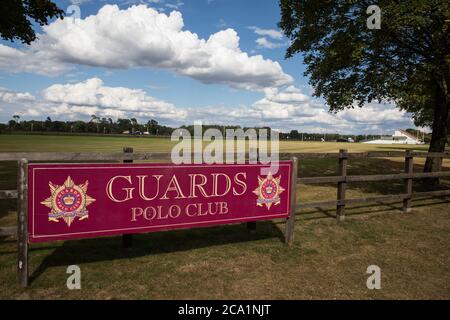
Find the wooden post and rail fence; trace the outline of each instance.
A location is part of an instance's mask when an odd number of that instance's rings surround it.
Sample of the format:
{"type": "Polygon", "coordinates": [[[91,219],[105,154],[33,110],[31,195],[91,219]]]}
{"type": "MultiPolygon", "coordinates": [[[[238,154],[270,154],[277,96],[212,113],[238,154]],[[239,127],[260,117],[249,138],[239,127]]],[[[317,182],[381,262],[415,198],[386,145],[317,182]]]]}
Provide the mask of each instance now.
{"type": "MultiPolygon", "coordinates": [[[[296,213],[302,209],[335,206],[337,222],[343,221],[345,217],[345,209],[347,204],[398,200],[403,202],[403,212],[408,213],[411,209],[412,199],[417,197],[446,196],[450,195],[450,190],[445,190],[421,192],[413,192],[413,179],[429,178],[450,177],[450,171],[443,171],[427,173],[413,173],[413,158],[418,157],[428,157],[449,158],[449,152],[439,153],[414,152],[410,150],[403,152],[377,152],[349,153],[343,149],[336,153],[278,153],[279,159],[291,158],[292,164],[290,216],[286,219],[285,242],[290,245],[293,241],[296,213]],[[347,175],[347,162],[352,159],[377,158],[393,158],[400,157],[404,158],[404,172],[395,174],[347,175]],[[384,195],[359,198],[346,198],[347,183],[359,182],[388,181],[391,180],[404,180],[404,193],[400,194],[384,195]],[[298,160],[307,158],[337,158],[339,164],[337,176],[304,177],[298,178],[298,160]],[[337,183],[337,200],[315,202],[297,203],[296,191],[298,183],[307,184],[320,184],[337,183]]],[[[131,163],[135,160],[145,161],[152,160],[170,160],[171,153],[134,153],[132,148],[123,148],[123,152],[111,153],[0,153],[0,161],[18,161],[18,190],[0,190],[0,199],[17,199],[17,226],[11,227],[0,227],[0,236],[17,235],[17,246],[18,262],[17,267],[19,284],[25,288],[28,284],[28,269],[27,194],[28,183],[27,178],[28,162],[49,161],[79,162],[84,161],[99,161],[131,163]]],[[[125,249],[132,246],[132,234],[122,234],[122,244],[125,249]]],[[[259,154],[252,149],[246,159],[254,162],[258,160],[255,155],[259,154]]],[[[256,229],[256,222],[246,222],[247,229],[253,233],[256,229]]],[[[247,155],[239,154],[237,158],[247,155]]]]}
{"type": "MultiPolygon", "coordinates": [[[[295,204],[296,212],[302,209],[335,206],[337,221],[344,221],[346,205],[350,204],[397,200],[403,202],[403,212],[410,212],[412,199],[417,197],[446,196],[450,195],[450,190],[446,190],[419,192],[413,192],[413,179],[450,177],[450,171],[444,171],[424,173],[413,173],[413,159],[430,157],[449,158],[450,152],[439,153],[415,152],[408,150],[404,152],[399,151],[387,152],[377,151],[371,152],[349,153],[345,150],[341,150],[337,153],[279,153],[279,159],[290,159],[294,157],[299,160],[307,158],[336,158],[339,164],[337,176],[301,177],[296,179],[296,183],[291,188],[296,189],[297,183],[308,184],[322,184],[337,183],[337,195],[336,200],[331,200],[315,202],[308,202],[295,204]],[[349,160],[369,158],[397,158],[404,157],[404,172],[393,174],[347,175],[347,164],[349,160]],[[404,180],[404,193],[356,198],[346,198],[347,183],[358,182],[391,181],[391,180],[404,180]]],[[[18,186],[20,191],[21,187],[27,183],[24,174],[25,164],[29,162],[42,161],[61,161],[68,162],[91,161],[120,161],[128,164],[136,160],[143,161],[170,160],[171,154],[167,152],[145,153],[135,153],[132,148],[123,148],[123,152],[111,153],[46,153],[38,152],[16,153],[0,153],[0,161],[18,161],[18,186]]],[[[21,212],[26,209],[26,195],[15,190],[0,190],[0,199],[18,199],[18,219],[21,219],[21,212]]],[[[0,227],[0,236],[15,235],[19,230],[15,227],[0,227]]],[[[132,240],[131,236],[123,235],[123,247],[131,247],[132,240]]],[[[249,230],[255,230],[255,222],[250,222],[246,224],[249,230]]],[[[297,160],[294,168],[297,173],[297,160]]]]}

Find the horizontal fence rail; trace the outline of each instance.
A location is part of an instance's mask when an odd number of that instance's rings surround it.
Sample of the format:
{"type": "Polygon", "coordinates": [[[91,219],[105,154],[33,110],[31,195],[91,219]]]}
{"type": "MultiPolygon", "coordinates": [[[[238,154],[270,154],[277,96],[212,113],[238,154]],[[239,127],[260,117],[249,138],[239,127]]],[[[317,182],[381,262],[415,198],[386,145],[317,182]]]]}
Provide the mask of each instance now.
{"type": "Polygon", "coordinates": [[[416,173],[383,174],[367,175],[334,176],[314,177],[297,178],[298,183],[309,184],[336,183],[339,182],[371,182],[376,181],[397,180],[415,178],[422,178],[445,177],[450,177],[450,171],[442,171],[438,172],[416,173]]]}
{"type": "MultiPolygon", "coordinates": [[[[357,158],[362,155],[366,157],[369,153],[357,154],[357,155],[349,153],[345,150],[341,150],[338,154],[339,164],[339,176],[312,177],[298,178],[296,182],[306,184],[337,183],[337,196],[336,200],[331,200],[315,202],[300,203],[296,206],[297,210],[301,209],[312,208],[336,206],[336,216],[339,222],[345,218],[345,205],[350,204],[389,201],[403,201],[403,212],[410,212],[411,208],[411,200],[414,198],[434,196],[446,196],[450,195],[450,190],[444,190],[421,192],[413,192],[413,179],[450,177],[450,171],[445,171],[421,173],[413,173],[413,160],[414,156],[421,157],[425,157],[429,156],[433,157],[444,158],[448,156],[448,152],[444,153],[431,153],[415,152],[408,150],[400,155],[405,158],[405,168],[403,173],[393,174],[357,175],[347,175],[347,162],[349,158],[357,158]],[[346,187],[348,182],[364,182],[387,181],[390,180],[404,180],[405,193],[400,194],[384,195],[356,198],[346,199],[346,187]]],[[[370,153],[370,156],[385,154],[379,152],[370,153]]],[[[395,153],[396,157],[399,154],[395,153]]]]}
{"type": "Polygon", "coordinates": [[[16,199],[18,195],[18,194],[17,190],[0,190],[0,199],[16,199]]]}
{"type": "MultiPolygon", "coordinates": [[[[373,152],[361,152],[347,153],[348,159],[371,158],[383,158],[387,157],[392,158],[405,156],[405,152],[401,151],[386,152],[384,151],[375,151],[373,152]]],[[[289,157],[294,156],[300,159],[309,158],[339,158],[341,153],[279,153],[279,157],[280,159],[289,157]]],[[[429,157],[438,158],[446,158],[450,157],[450,152],[446,152],[440,153],[433,152],[429,153],[425,152],[412,152],[412,157],[423,158],[429,157]]]]}
{"type": "MultiPolygon", "coordinates": [[[[163,160],[172,158],[170,152],[154,152],[150,153],[146,152],[122,153],[124,152],[106,153],[74,152],[13,152],[9,153],[0,153],[0,161],[18,161],[25,158],[29,161],[111,161],[134,160],[163,160]]],[[[339,158],[340,153],[285,153],[271,154],[268,152],[269,156],[281,159],[288,159],[291,157],[296,157],[300,159],[311,158],[339,158]]],[[[405,152],[398,151],[390,152],[376,151],[374,152],[348,153],[348,159],[369,158],[400,157],[405,157],[405,152]]],[[[441,158],[450,158],[450,152],[437,153],[417,152],[411,152],[412,156],[418,158],[434,157],[441,158]]],[[[243,157],[248,159],[247,153],[224,153],[223,157],[225,160],[227,155],[237,157],[243,157]]],[[[192,156],[198,155],[202,155],[202,153],[192,153],[192,156]]]]}
{"type": "Polygon", "coordinates": [[[313,202],[301,203],[296,206],[297,209],[302,209],[323,207],[327,207],[341,205],[360,203],[365,203],[374,202],[395,200],[396,201],[405,199],[409,197],[414,198],[426,197],[431,196],[445,196],[450,195],[450,190],[438,190],[440,191],[417,192],[409,194],[404,194],[384,195],[367,197],[346,199],[344,200],[336,200],[313,202]]]}
{"type": "MultiPolygon", "coordinates": [[[[336,206],[338,220],[342,220],[345,215],[345,206],[349,204],[397,200],[403,200],[405,212],[409,212],[412,198],[435,196],[450,196],[450,190],[446,190],[419,192],[412,192],[412,179],[450,177],[450,171],[445,171],[421,173],[413,173],[413,158],[424,158],[428,157],[441,158],[450,158],[450,152],[437,153],[417,152],[408,150],[404,152],[398,151],[383,151],[348,153],[346,149],[336,153],[281,153],[269,155],[281,159],[287,159],[293,157],[300,159],[313,158],[335,158],[339,160],[339,176],[304,177],[296,179],[297,183],[306,184],[319,184],[336,183],[338,188],[337,199],[324,201],[300,203],[294,207],[298,209],[336,206]],[[405,157],[405,172],[394,174],[352,175],[347,175],[347,159],[382,158],[405,157]],[[386,181],[391,180],[405,180],[405,193],[346,199],[346,184],[352,182],[363,182],[386,181]]],[[[22,152],[0,153],[0,161],[19,161],[24,158],[30,161],[65,161],[69,162],[84,161],[121,161],[128,163],[137,160],[168,160],[172,157],[170,152],[125,152],[128,148],[124,148],[124,152],[105,153],[75,152],[22,152]]],[[[244,160],[255,159],[256,154],[240,153],[223,153],[224,162],[228,159],[244,160]]],[[[0,199],[17,199],[18,195],[17,190],[0,190],[0,199]]],[[[16,235],[17,227],[0,227],[0,236],[16,235]]],[[[192,159],[202,154],[191,153],[192,159]]]]}
{"type": "Polygon", "coordinates": [[[17,231],[17,227],[13,226],[15,227],[0,227],[0,237],[8,236],[12,236],[16,235],[17,231]]]}

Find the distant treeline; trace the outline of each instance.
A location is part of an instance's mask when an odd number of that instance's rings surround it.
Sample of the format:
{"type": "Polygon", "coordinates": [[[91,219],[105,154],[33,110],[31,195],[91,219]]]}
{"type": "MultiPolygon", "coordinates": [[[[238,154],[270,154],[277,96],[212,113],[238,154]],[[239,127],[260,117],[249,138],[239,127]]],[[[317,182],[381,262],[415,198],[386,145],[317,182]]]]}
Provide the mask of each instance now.
{"type": "Polygon", "coordinates": [[[25,132],[53,132],[76,133],[103,134],[124,134],[122,133],[137,134],[147,132],[152,135],[170,136],[174,128],[162,125],[155,120],[150,120],[146,123],[139,123],[135,118],[127,119],[118,118],[115,122],[110,118],[101,118],[93,116],[90,121],[54,121],[49,117],[44,121],[36,120],[24,121],[16,116],[6,124],[0,124],[0,133],[25,132]]]}
{"type": "MultiPolygon", "coordinates": [[[[110,118],[101,118],[93,115],[90,121],[53,121],[49,116],[45,121],[39,120],[20,120],[19,116],[15,115],[8,123],[0,123],[0,134],[24,133],[33,134],[46,133],[77,134],[75,135],[90,134],[115,135],[119,134],[136,135],[148,134],[154,136],[170,136],[175,128],[159,124],[157,120],[151,119],[145,123],[139,123],[136,118],[126,119],[119,118],[115,122],[110,118]]],[[[377,139],[381,138],[381,135],[346,135],[334,133],[314,133],[300,132],[297,130],[292,130],[288,133],[279,133],[280,140],[319,141],[323,140],[328,141],[335,141],[346,140],[350,138],[356,142],[360,141],[377,139]]],[[[203,125],[203,132],[211,128],[217,129],[225,136],[225,129],[243,129],[244,131],[251,128],[236,126],[210,125],[203,125]]],[[[190,132],[191,136],[194,136],[194,125],[184,126],[179,127],[190,132]]],[[[269,138],[272,131],[270,127],[255,127],[251,129],[266,129],[268,133],[269,138]]],[[[405,129],[413,135],[416,135],[416,129],[405,129]]],[[[425,142],[429,141],[431,135],[425,134],[425,142]]]]}

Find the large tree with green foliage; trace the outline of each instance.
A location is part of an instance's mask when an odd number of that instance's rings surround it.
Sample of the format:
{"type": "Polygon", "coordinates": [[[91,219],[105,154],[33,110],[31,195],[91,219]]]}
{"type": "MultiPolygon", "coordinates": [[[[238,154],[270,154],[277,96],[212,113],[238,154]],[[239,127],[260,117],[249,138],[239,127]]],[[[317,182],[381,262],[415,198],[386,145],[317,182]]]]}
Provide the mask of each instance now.
{"type": "Polygon", "coordinates": [[[31,19],[40,25],[48,25],[48,18],[58,17],[63,18],[64,12],[60,9],[51,0],[0,0],[0,7],[1,16],[0,23],[0,36],[4,39],[14,41],[16,38],[24,43],[29,44],[37,38],[32,27],[31,19]]]}
{"type": "MultiPolygon", "coordinates": [[[[281,18],[279,26],[292,41],[286,53],[287,59],[298,53],[302,55],[307,68],[305,72],[315,90],[314,94],[325,99],[331,111],[337,112],[346,108],[361,107],[372,101],[392,101],[400,108],[413,114],[416,125],[430,125],[433,131],[429,152],[441,152],[445,150],[449,124],[450,98],[449,94],[450,76],[450,5],[448,0],[439,0],[373,1],[354,1],[280,0],[281,18]],[[381,22],[380,29],[371,29],[366,25],[371,12],[367,12],[368,7],[376,3],[381,10],[381,22]]],[[[425,171],[433,171],[440,170],[441,160],[428,158],[425,167],[425,171]]]]}

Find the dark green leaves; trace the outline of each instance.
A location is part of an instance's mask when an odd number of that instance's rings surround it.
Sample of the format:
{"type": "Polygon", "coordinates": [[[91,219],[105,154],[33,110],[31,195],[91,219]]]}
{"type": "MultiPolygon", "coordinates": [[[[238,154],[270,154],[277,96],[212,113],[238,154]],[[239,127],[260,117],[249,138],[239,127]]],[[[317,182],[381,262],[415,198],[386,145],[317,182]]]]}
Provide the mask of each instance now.
{"type": "Polygon", "coordinates": [[[48,19],[55,17],[63,18],[64,12],[60,9],[50,0],[2,0],[0,3],[1,18],[0,23],[0,34],[3,39],[13,41],[16,39],[21,41],[24,43],[29,44],[35,40],[36,36],[29,18],[33,19],[37,23],[42,26],[48,24],[48,19]]]}

